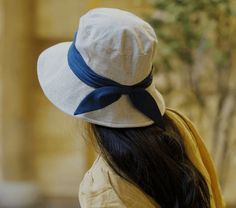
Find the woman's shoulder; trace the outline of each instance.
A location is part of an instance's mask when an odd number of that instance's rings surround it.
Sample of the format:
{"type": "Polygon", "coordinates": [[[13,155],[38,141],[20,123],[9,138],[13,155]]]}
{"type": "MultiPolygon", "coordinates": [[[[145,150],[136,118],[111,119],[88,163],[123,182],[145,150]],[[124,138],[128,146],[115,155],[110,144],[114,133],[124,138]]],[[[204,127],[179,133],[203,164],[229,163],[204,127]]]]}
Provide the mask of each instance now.
{"type": "Polygon", "coordinates": [[[144,193],[137,187],[121,177],[117,174],[112,169],[101,155],[98,155],[94,162],[92,166],[86,173],[80,185],[79,196],[79,200],[82,208],[87,207],[121,207],[149,208],[153,208],[158,206],[151,198],[144,193]]]}
{"type": "Polygon", "coordinates": [[[84,192],[89,193],[95,192],[99,189],[103,189],[106,188],[111,187],[110,183],[107,176],[108,172],[110,173],[108,174],[114,174],[112,170],[109,167],[104,160],[101,155],[98,155],[92,165],[90,169],[86,172],[80,185],[80,192],[84,192]]]}

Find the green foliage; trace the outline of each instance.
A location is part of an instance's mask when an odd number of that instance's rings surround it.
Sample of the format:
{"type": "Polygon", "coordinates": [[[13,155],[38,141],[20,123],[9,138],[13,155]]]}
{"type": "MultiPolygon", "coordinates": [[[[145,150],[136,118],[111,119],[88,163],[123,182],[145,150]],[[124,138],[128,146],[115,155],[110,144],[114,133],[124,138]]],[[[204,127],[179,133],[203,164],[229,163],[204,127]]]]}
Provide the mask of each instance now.
{"type": "MultiPolygon", "coordinates": [[[[202,39],[204,42],[204,48],[205,50],[212,47],[218,48],[215,33],[218,33],[218,38],[222,40],[227,39],[229,35],[228,30],[228,18],[233,15],[229,0],[157,0],[155,4],[156,12],[156,17],[150,18],[150,23],[156,28],[158,37],[162,45],[159,48],[159,60],[162,66],[171,66],[171,63],[167,63],[171,60],[176,58],[180,60],[185,64],[192,65],[194,61],[193,52],[200,47],[202,39]]],[[[220,55],[212,57],[218,62],[223,62],[218,57],[223,57],[224,51],[220,45],[220,55]]]]}

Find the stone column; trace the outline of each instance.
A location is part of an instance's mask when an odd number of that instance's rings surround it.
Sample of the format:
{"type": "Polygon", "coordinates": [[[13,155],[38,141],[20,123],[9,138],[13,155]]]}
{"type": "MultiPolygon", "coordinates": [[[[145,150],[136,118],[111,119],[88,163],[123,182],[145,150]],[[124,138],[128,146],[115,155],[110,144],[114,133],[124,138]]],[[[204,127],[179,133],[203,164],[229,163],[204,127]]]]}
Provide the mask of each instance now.
{"type": "Polygon", "coordinates": [[[4,18],[4,13],[3,4],[3,0],[0,0],[0,182],[3,178],[3,161],[2,156],[3,152],[3,148],[2,141],[3,143],[2,129],[3,131],[2,124],[3,123],[2,116],[3,109],[2,102],[3,85],[2,82],[2,75],[3,71],[2,66],[2,53],[3,47],[2,48],[3,41],[2,39],[3,37],[4,18]]]}
{"type": "Polygon", "coordinates": [[[36,185],[28,180],[32,178],[32,158],[34,158],[33,151],[29,152],[32,148],[31,126],[32,100],[32,81],[35,73],[33,55],[33,17],[34,13],[33,8],[33,1],[29,0],[0,0],[0,10],[4,11],[4,15],[0,13],[4,18],[0,18],[0,21],[3,26],[0,30],[1,42],[0,46],[1,54],[0,65],[1,69],[0,73],[1,89],[0,99],[1,115],[0,121],[1,125],[0,149],[1,157],[1,163],[0,168],[2,175],[0,186],[0,207],[34,207],[39,199],[39,191],[36,185]]]}
{"type": "Polygon", "coordinates": [[[1,0],[1,7],[4,12],[4,18],[0,18],[0,21],[4,21],[4,26],[1,35],[2,58],[1,64],[2,68],[1,75],[1,85],[3,88],[1,96],[1,109],[3,109],[1,113],[1,124],[2,132],[1,136],[2,160],[3,178],[6,180],[22,180],[28,178],[30,173],[29,163],[32,155],[26,155],[31,143],[30,135],[31,127],[30,117],[31,107],[31,83],[33,72],[32,45],[33,13],[34,15],[32,1],[28,0],[23,0],[19,1],[15,0],[1,0]]]}

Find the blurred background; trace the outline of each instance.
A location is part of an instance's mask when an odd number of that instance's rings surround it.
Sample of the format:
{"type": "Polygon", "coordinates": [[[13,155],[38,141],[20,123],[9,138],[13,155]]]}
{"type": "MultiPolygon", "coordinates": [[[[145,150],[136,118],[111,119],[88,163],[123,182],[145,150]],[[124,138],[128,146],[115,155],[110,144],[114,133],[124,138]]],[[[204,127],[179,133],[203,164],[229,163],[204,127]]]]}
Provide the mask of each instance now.
{"type": "Polygon", "coordinates": [[[100,7],[115,7],[130,11],[147,20],[155,28],[159,42],[155,62],[155,79],[157,88],[161,91],[165,98],[168,107],[174,108],[185,114],[195,123],[203,138],[214,160],[226,203],[228,207],[236,208],[236,154],[236,19],[236,0],[92,0],[0,0],[0,208],[9,207],[21,207],[60,208],[79,207],[78,198],[79,185],[85,172],[91,165],[96,155],[90,144],[81,137],[78,121],[62,113],[51,104],[42,93],[37,79],[36,68],[37,57],[42,50],[56,43],[73,39],[73,35],[77,28],[79,17],[91,8],[100,7]]]}

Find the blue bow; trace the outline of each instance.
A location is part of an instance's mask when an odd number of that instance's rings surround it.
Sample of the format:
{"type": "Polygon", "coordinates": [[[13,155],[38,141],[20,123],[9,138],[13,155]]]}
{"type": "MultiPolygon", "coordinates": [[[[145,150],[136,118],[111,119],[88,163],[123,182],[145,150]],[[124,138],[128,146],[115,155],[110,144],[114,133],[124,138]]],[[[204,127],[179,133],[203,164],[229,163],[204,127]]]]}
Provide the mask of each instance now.
{"type": "Polygon", "coordinates": [[[83,99],[75,111],[74,115],[80,114],[96,110],[101,109],[111,104],[116,101],[124,94],[129,96],[130,100],[135,107],[144,114],[155,122],[160,128],[164,129],[164,124],[162,116],[157,104],[153,97],[144,89],[151,85],[153,79],[152,72],[142,81],[134,85],[130,86],[123,85],[95,73],[85,62],[83,58],[75,46],[75,38],[69,49],[67,58],[70,68],[73,72],[81,81],[95,89],[83,99]]]}

